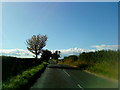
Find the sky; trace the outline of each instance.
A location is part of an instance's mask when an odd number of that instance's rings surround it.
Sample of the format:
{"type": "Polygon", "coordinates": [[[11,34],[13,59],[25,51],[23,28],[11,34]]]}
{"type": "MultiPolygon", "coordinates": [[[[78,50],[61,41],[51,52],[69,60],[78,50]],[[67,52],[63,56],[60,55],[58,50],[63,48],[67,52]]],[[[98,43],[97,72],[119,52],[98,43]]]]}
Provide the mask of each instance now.
{"type": "Polygon", "coordinates": [[[74,48],[79,48],[88,49],[97,48],[100,46],[102,47],[106,45],[107,46],[113,46],[118,44],[118,3],[116,2],[20,2],[12,2],[7,2],[2,4],[2,49],[21,49],[28,50],[26,49],[26,45],[25,43],[27,39],[31,38],[32,35],[36,35],[40,34],[43,35],[47,35],[48,39],[46,45],[43,49],[56,50],[74,48]]]}

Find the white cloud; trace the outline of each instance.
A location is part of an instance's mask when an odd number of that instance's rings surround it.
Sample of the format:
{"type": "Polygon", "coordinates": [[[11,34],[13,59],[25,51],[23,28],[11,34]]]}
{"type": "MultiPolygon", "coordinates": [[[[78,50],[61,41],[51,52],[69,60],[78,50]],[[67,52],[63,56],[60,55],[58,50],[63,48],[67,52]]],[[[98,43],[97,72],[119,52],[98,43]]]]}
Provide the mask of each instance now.
{"type": "MultiPolygon", "coordinates": [[[[58,50],[59,51],[61,52],[60,56],[61,56],[62,59],[64,56],[74,55],[78,55],[83,52],[87,52],[96,51],[94,50],[87,49],[77,48],[72,48],[68,49],[58,50]]],[[[53,52],[57,50],[52,50],[51,50],[53,52]]]]}
{"type": "MultiPolygon", "coordinates": [[[[10,56],[21,57],[29,58],[33,57],[33,54],[28,51],[29,50],[17,49],[1,49],[0,51],[0,55],[10,56]]],[[[63,58],[65,56],[74,55],[78,55],[83,52],[86,52],[93,51],[95,50],[90,50],[78,48],[70,48],[72,49],[68,49],[58,50],[61,51],[61,58],[63,58]]],[[[52,50],[50,51],[54,52],[57,50],[52,50]]]]}
{"type": "Polygon", "coordinates": [[[0,55],[11,56],[20,57],[24,57],[28,58],[31,57],[29,58],[33,57],[33,54],[26,50],[20,49],[1,49],[0,51],[0,55]]]}
{"type": "MultiPolygon", "coordinates": [[[[76,48],[72,48],[68,49],[59,50],[57,51],[61,51],[61,55],[60,53],[61,57],[62,58],[65,56],[74,55],[78,55],[83,52],[89,52],[93,51],[93,52],[97,50],[104,50],[102,49],[107,50],[109,49],[114,50],[118,49],[118,45],[94,45],[90,47],[96,48],[94,49],[88,49],[76,48]]],[[[0,51],[0,55],[11,56],[20,57],[29,58],[33,58],[33,54],[27,50],[19,49],[1,49],[0,51]]],[[[50,51],[54,52],[57,50],[52,50],[50,51]]]]}
{"type": "Polygon", "coordinates": [[[118,49],[118,45],[107,45],[101,44],[103,45],[96,45],[90,46],[97,49],[98,50],[104,50],[102,49],[106,50],[110,49],[111,50],[117,50],[118,49]]]}

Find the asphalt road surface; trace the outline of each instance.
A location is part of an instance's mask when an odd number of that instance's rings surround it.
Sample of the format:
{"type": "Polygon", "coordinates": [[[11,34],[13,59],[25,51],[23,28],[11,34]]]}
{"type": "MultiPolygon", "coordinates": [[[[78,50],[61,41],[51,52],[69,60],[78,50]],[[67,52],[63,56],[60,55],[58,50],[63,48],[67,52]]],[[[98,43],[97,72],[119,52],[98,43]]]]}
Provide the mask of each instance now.
{"type": "Polygon", "coordinates": [[[55,64],[52,60],[44,72],[34,85],[31,88],[31,89],[36,88],[82,88],[79,90],[85,90],[85,88],[117,88],[118,86],[118,82],[116,81],[111,80],[99,77],[94,75],[80,70],[64,65],[59,65],[55,64]]]}

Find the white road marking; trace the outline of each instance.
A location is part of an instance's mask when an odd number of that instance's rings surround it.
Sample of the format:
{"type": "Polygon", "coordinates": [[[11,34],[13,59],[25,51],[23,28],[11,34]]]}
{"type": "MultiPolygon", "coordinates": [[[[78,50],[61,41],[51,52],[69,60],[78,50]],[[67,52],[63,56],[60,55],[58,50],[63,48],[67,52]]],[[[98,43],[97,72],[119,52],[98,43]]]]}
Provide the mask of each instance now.
{"type": "Polygon", "coordinates": [[[64,69],[63,71],[70,77],[70,76],[64,69]]]}
{"type": "MultiPolygon", "coordinates": [[[[81,85],[79,84],[76,85],[83,90],[84,90],[83,87],[79,86],[81,85]]],[[[70,77],[70,74],[68,73],[64,70],[63,71],[70,77]]]]}
{"type": "Polygon", "coordinates": [[[81,84],[76,85],[83,90],[85,90],[79,85],[81,84]]]}

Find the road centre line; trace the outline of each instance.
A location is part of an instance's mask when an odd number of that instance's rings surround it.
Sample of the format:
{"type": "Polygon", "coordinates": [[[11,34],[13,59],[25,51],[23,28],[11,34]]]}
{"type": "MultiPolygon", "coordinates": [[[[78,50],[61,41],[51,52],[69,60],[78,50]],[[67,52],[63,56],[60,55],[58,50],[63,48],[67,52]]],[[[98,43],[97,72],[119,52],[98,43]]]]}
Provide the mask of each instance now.
{"type": "MultiPolygon", "coordinates": [[[[80,84],[77,84],[77,86],[83,90],[84,90],[83,87],[82,88],[80,84]]],[[[70,74],[64,70],[63,71],[70,77],[70,74]]]]}
{"type": "Polygon", "coordinates": [[[63,71],[70,77],[70,76],[64,69],[63,71]]]}
{"type": "Polygon", "coordinates": [[[85,90],[79,85],[81,84],[76,85],[83,90],[85,90]]]}

